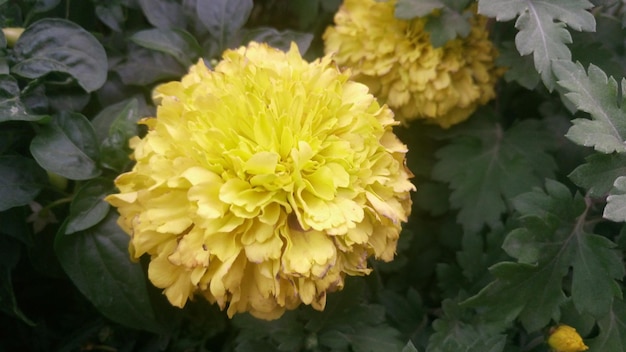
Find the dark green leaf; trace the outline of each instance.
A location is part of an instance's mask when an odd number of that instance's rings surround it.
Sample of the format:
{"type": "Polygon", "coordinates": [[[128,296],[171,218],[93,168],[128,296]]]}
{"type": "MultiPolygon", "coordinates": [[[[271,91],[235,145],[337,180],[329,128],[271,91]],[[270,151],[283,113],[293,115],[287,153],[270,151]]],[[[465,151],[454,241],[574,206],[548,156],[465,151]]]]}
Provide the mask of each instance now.
{"type": "Polygon", "coordinates": [[[458,37],[465,37],[470,33],[471,27],[468,19],[472,16],[471,12],[464,11],[460,12],[454,10],[447,7],[442,9],[440,14],[436,15],[432,15],[428,17],[426,24],[424,28],[430,35],[431,44],[435,47],[440,47],[444,45],[448,42],[458,37]]]}
{"type": "Polygon", "coordinates": [[[253,6],[253,0],[197,0],[196,10],[198,17],[207,29],[212,37],[216,39],[219,46],[222,50],[227,48],[232,37],[236,33],[243,27],[251,13],[253,6]]]}
{"type": "Polygon", "coordinates": [[[401,352],[419,352],[417,348],[415,346],[410,340],[403,348],[401,352]]]}
{"type": "Polygon", "coordinates": [[[182,6],[177,2],[170,0],[138,0],[140,6],[145,16],[152,25],[158,28],[185,28],[185,20],[182,6]]]}
{"type": "Polygon", "coordinates": [[[124,84],[129,85],[145,86],[162,80],[171,79],[178,79],[187,72],[187,67],[180,65],[172,56],[159,52],[149,50],[134,44],[130,46],[130,50],[124,61],[114,66],[112,70],[117,73],[124,84]]]}
{"type": "Polygon", "coordinates": [[[24,121],[35,121],[41,119],[42,116],[35,115],[28,112],[26,107],[20,98],[20,90],[16,80],[11,76],[3,74],[0,74],[0,122],[19,120],[24,121]]]}
{"type": "Polygon", "coordinates": [[[43,168],[72,180],[85,180],[100,175],[100,170],[97,164],[99,157],[99,151],[93,126],[85,117],[79,114],[67,112],[55,115],[50,123],[42,127],[31,143],[30,149],[35,159],[43,168]]]}
{"type": "Polygon", "coordinates": [[[122,25],[124,21],[124,14],[121,5],[113,3],[98,4],[95,9],[95,13],[99,20],[112,30],[118,32],[122,32],[122,25]]]}
{"type": "Polygon", "coordinates": [[[600,332],[596,338],[589,340],[587,344],[590,348],[590,351],[626,351],[626,304],[621,300],[614,300],[611,311],[604,317],[598,321],[600,332]]]}
{"type": "Polygon", "coordinates": [[[192,65],[202,55],[202,49],[194,37],[184,30],[176,29],[157,29],[159,28],[140,31],[134,34],[130,39],[137,44],[143,47],[165,53],[173,57],[183,66],[187,67],[192,65]]]}
{"type": "Polygon", "coordinates": [[[0,156],[0,212],[18,206],[26,205],[35,198],[47,183],[47,178],[45,173],[37,163],[31,159],[19,156],[0,156]]]}
{"type": "MultiPolygon", "coordinates": [[[[598,151],[605,153],[618,152],[626,152],[626,146],[624,142],[626,138],[626,113],[623,109],[624,99],[619,100],[617,82],[612,77],[608,78],[604,72],[596,66],[589,65],[588,75],[580,63],[576,64],[570,61],[554,61],[554,71],[558,78],[559,85],[566,89],[565,97],[571,101],[579,110],[587,112],[591,115],[592,120],[584,119],[573,119],[574,126],[571,127],[566,136],[577,144],[594,147],[598,151]]],[[[626,84],[626,80],[622,80],[622,88],[626,84]]]]}
{"type": "Polygon", "coordinates": [[[508,67],[503,77],[508,83],[513,81],[530,90],[535,89],[541,78],[534,68],[533,58],[529,55],[521,56],[512,42],[504,42],[499,49],[499,54],[496,60],[497,65],[503,67],[508,67]]]}
{"type": "Polygon", "coordinates": [[[594,5],[586,0],[510,0],[506,1],[496,0],[479,0],[478,12],[489,17],[494,17],[499,21],[507,21],[519,16],[515,25],[519,32],[514,40],[521,56],[533,54],[536,69],[540,74],[544,83],[550,90],[554,88],[555,80],[552,71],[552,61],[560,59],[570,60],[571,54],[566,44],[571,43],[571,36],[565,27],[566,25],[578,31],[595,31],[595,18],[588,10],[594,5]]]}
{"type": "Polygon", "coordinates": [[[36,0],[34,6],[32,7],[32,11],[39,13],[48,11],[56,7],[60,2],[60,0],[36,0]]]}
{"type": "Polygon", "coordinates": [[[243,34],[242,35],[244,43],[252,41],[268,43],[271,46],[287,52],[290,47],[292,41],[296,43],[301,54],[306,53],[313,39],[313,35],[308,33],[303,33],[290,30],[279,31],[274,28],[268,27],[260,27],[249,30],[245,29],[242,30],[243,34]]]}
{"type": "Polygon", "coordinates": [[[129,236],[121,230],[116,222],[117,215],[111,211],[106,218],[96,226],[84,231],[79,232],[71,236],[66,236],[63,225],[55,238],[55,251],[62,266],[75,285],[94,305],[103,315],[117,322],[139,330],[159,331],[146,286],[146,279],[145,274],[140,264],[131,262],[128,250],[129,236]]]}
{"type": "Polygon", "coordinates": [[[0,224],[2,224],[2,228],[0,230],[0,234],[10,236],[20,241],[26,245],[29,246],[33,244],[32,231],[27,222],[27,218],[30,213],[31,209],[24,207],[15,207],[4,211],[0,211],[0,224]]]}
{"type": "Polygon", "coordinates": [[[466,231],[474,232],[480,230],[484,224],[493,225],[499,222],[500,216],[507,208],[506,200],[542,184],[544,177],[551,177],[556,166],[554,160],[547,152],[551,147],[551,137],[538,121],[525,120],[505,131],[500,125],[481,120],[477,116],[464,128],[457,129],[462,136],[454,136],[452,141],[435,153],[439,160],[433,169],[433,179],[448,183],[451,189],[450,204],[453,208],[459,209],[458,221],[466,231]],[[530,139],[533,143],[529,144],[530,139]]]}
{"type": "Polygon", "coordinates": [[[268,346],[268,351],[297,351],[302,349],[305,338],[305,332],[302,323],[297,320],[297,312],[291,311],[285,313],[281,318],[273,321],[266,322],[262,322],[248,314],[240,315],[236,315],[233,319],[233,323],[240,331],[235,340],[236,347],[234,351],[256,351],[255,346],[268,346]]]}
{"type": "Polygon", "coordinates": [[[103,47],[94,36],[73,22],[56,18],[47,18],[38,21],[29,26],[19,38],[14,48],[14,52],[18,59],[18,63],[11,68],[12,72],[23,77],[32,79],[42,77],[51,72],[62,72],[70,75],[77,80],[78,84],[89,93],[103,86],[107,76],[107,57],[103,47]]]}
{"type": "Polygon", "coordinates": [[[70,205],[70,212],[68,218],[68,222],[65,231],[66,234],[70,234],[90,228],[98,223],[108,214],[110,206],[103,200],[105,196],[113,192],[114,187],[111,181],[106,179],[94,179],[83,185],[76,193],[70,205]]]}
{"type": "Polygon", "coordinates": [[[129,156],[132,152],[129,146],[129,139],[138,134],[137,123],[140,117],[138,103],[136,99],[130,99],[107,107],[96,116],[93,121],[95,127],[98,135],[98,139],[101,143],[101,161],[102,165],[117,171],[121,173],[130,161],[129,156]]]}
{"type": "Polygon", "coordinates": [[[621,176],[626,176],[626,154],[593,154],[586,159],[587,163],[579,166],[569,174],[569,178],[577,185],[587,190],[591,197],[602,197],[610,191],[616,179],[621,176]]]}
{"type": "Polygon", "coordinates": [[[20,253],[20,244],[15,240],[5,236],[0,236],[0,311],[11,316],[18,318],[23,322],[31,326],[35,326],[35,323],[33,322],[19,309],[13,287],[12,278],[12,271],[19,261],[20,253]]]}
{"type": "Polygon", "coordinates": [[[342,350],[358,352],[393,351],[397,351],[401,349],[403,345],[399,340],[398,331],[388,326],[368,326],[356,327],[353,329],[335,329],[322,332],[319,337],[320,344],[328,347],[332,350],[338,351],[342,350]]]}
{"type": "Polygon", "coordinates": [[[618,222],[622,222],[626,221],[626,176],[619,176],[615,181],[614,186],[610,192],[609,196],[607,198],[607,204],[604,210],[604,218],[614,221],[618,222]]]}

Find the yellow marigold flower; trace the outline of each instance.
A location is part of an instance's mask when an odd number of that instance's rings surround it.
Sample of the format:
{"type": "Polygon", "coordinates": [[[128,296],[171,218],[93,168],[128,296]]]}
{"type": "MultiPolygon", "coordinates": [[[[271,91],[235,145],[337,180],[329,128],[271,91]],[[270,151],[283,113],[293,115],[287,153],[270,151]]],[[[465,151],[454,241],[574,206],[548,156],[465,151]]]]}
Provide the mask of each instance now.
{"type": "Polygon", "coordinates": [[[497,53],[488,36],[485,17],[474,15],[470,21],[472,29],[467,37],[451,40],[442,47],[434,48],[431,44],[429,33],[424,29],[427,19],[400,20],[394,17],[395,1],[355,0],[345,0],[334,18],[335,25],[328,28],[324,34],[325,52],[335,54],[334,58],[339,65],[351,68],[356,80],[368,85],[372,93],[391,107],[399,120],[425,119],[446,128],[465,120],[481,105],[485,104],[495,97],[494,85],[503,71],[493,64],[497,53]]]}
{"type": "Polygon", "coordinates": [[[550,335],[548,339],[548,343],[552,349],[556,352],[577,352],[584,351],[588,350],[588,346],[585,345],[580,335],[576,331],[573,327],[566,325],[560,325],[550,331],[550,335]]]}
{"type": "Polygon", "coordinates": [[[252,43],[246,47],[227,51],[212,72],[200,60],[182,80],[158,86],[154,95],[160,101],[156,117],[142,121],[150,130],[143,139],[134,138],[131,143],[136,164],[130,172],[121,175],[115,180],[120,192],[106,198],[120,212],[119,225],[131,235],[130,250],[134,259],[148,253],[151,258],[148,274],[154,285],[162,289],[172,305],[181,307],[195,295],[201,295],[227,310],[229,316],[246,311],[260,318],[273,319],[304,302],[319,310],[324,309],[327,292],[343,288],[345,275],[363,275],[370,272],[365,259],[371,256],[387,261],[393,258],[402,222],[406,221],[410,211],[411,174],[404,165],[406,149],[391,130],[395,122],[390,108],[378,104],[365,85],[349,80],[350,72],[341,72],[328,56],[311,63],[303,60],[295,45],[286,53],[262,44],[252,43]]]}

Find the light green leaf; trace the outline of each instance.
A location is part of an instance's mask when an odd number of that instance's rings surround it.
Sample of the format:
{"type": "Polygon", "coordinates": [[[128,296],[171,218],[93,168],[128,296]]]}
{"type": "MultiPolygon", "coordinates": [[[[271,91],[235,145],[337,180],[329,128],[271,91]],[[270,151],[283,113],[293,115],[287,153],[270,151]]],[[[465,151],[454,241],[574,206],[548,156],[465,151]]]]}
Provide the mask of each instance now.
{"type": "Polygon", "coordinates": [[[506,200],[542,184],[544,177],[551,177],[556,166],[553,159],[547,152],[551,147],[551,135],[536,121],[526,120],[504,131],[499,124],[483,121],[476,116],[468,125],[458,129],[460,136],[455,135],[450,143],[437,151],[436,155],[439,160],[433,169],[432,176],[436,180],[448,183],[451,189],[450,206],[459,210],[457,221],[469,232],[479,231],[485,224],[494,225],[500,221],[500,215],[507,210],[506,200]]]}
{"type": "Polygon", "coordinates": [[[202,53],[202,49],[194,37],[186,31],[178,29],[160,29],[157,28],[140,31],[131,36],[130,40],[143,47],[165,53],[173,57],[183,66],[187,67],[195,63],[202,53]]]}
{"type": "Polygon", "coordinates": [[[85,230],[95,225],[105,218],[109,211],[110,205],[103,200],[105,196],[113,192],[114,188],[113,184],[110,180],[104,179],[93,179],[81,187],[74,196],[70,205],[70,210],[65,231],[65,234],[71,234],[76,232],[85,230]]]}
{"type": "Polygon", "coordinates": [[[590,196],[598,198],[605,196],[611,189],[617,178],[621,176],[626,176],[626,154],[601,154],[597,153],[586,158],[587,163],[581,165],[572,171],[568,176],[575,184],[587,190],[590,196]]]}
{"type": "Polygon", "coordinates": [[[18,206],[26,205],[35,198],[47,183],[47,178],[46,174],[36,162],[31,159],[20,156],[10,156],[0,156],[0,211],[4,211],[11,208],[18,206]]]}
{"type": "Polygon", "coordinates": [[[54,245],[54,249],[63,268],[81,293],[87,297],[102,314],[112,320],[135,329],[159,332],[161,328],[156,321],[146,286],[146,277],[140,264],[131,262],[128,250],[129,236],[121,230],[116,222],[117,216],[113,211],[106,218],[96,226],[84,231],[79,232],[71,236],[66,236],[64,226],[58,231],[54,245]]]}
{"type": "Polygon", "coordinates": [[[593,7],[592,3],[586,0],[479,0],[478,13],[491,17],[495,17],[498,21],[507,21],[519,16],[515,25],[519,32],[514,40],[521,56],[533,54],[536,71],[539,72],[544,83],[550,91],[555,87],[555,81],[551,66],[553,60],[563,59],[571,60],[571,53],[566,44],[571,43],[571,36],[565,27],[566,25],[577,31],[595,31],[595,20],[593,15],[587,10],[593,7]]]}
{"type": "Polygon", "coordinates": [[[99,175],[101,171],[98,166],[99,151],[94,130],[90,122],[82,114],[65,112],[54,116],[49,124],[43,126],[31,143],[30,148],[34,158],[44,169],[73,180],[86,180],[99,175]]]}
{"type": "MultiPolygon", "coordinates": [[[[579,110],[589,113],[592,119],[573,119],[574,124],[565,136],[579,145],[590,146],[603,153],[626,152],[625,138],[626,134],[626,114],[623,109],[623,101],[618,101],[618,90],[617,83],[612,77],[608,78],[604,72],[596,66],[590,64],[588,75],[580,63],[576,64],[569,61],[554,61],[554,71],[558,78],[558,83],[566,90],[565,97],[571,101],[579,110]]],[[[623,79],[622,86],[626,84],[623,79]]]]}
{"type": "Polygon", "coordinates": [[[103,47],[94,36],[75,23],[63,19],[53,18],[47,18],[35,22],[24,31],[18,40],[14,48],[14,52],[17,58],[17,63],[11,68],[12,72],[20,76],[31,79],[42,77],[51,72],[63,72],[72,76],[85,91],[90,92],[94,91],[102,86],[106,80],[108,67],[106,54],[103,47]]]}
{"type": "Polygon", "coordinates": [[[472,15],[472,12],[462,11],[461,12],[445,7],[444,7],[439,15],[433,15],[429,16],[424,29],[429,32],[431,42],[434,47],[440,47],[444,45],[448,42],[458,37],[466,37],[470,32],[471,28],[469,20],[472,15]]]}
{"type": "Polygon", "coordinates": [[[607,204],[604,210],[603,217],[609,220],[618,222],[622,222],[626,221],[626,176],[620,176],[615,180],[614,185],[607,199],[607,204]]]}
{"type": "Polygon", "coordinates": [[[426,16],[430,14],[436,9],[441,9],[446,6],[442,0],[398,0],[395,6],[395,12],[394,14],[396,18],[407,20],[413,19],[413,18],[426,16]]]}

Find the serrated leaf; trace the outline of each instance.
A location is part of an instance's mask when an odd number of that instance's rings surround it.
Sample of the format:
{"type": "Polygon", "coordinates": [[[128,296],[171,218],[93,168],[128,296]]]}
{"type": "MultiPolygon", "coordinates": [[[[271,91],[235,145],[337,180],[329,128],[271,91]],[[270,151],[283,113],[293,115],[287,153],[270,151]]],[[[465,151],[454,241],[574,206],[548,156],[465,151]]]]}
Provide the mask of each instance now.
{"type": "Polygon", "coordinates": [[[178,2],[170,0],[138,0],[141,9],[148,20],[155,28],[185,28],[185,20],[182,6],[178,2]]]}
{"type": "Polygon", "coordinates": [[[433,15],[429,16],[424,28],[429,33],[431,42],[434,47],[440,47],[444,45],[448,42],[458,37],[465,37],[470,34],[471,26],[469,20],[471,16],[471,12],[459,12],[446,7],[445,6],[437,16],[433,15]]]}
{"type": "Polygon", "coordinates": [[[94,130],[90,122],[82,114],[65,112],[54,116],[49,124],[42,126],[36,137],[31,141],[30,150],[38,164],[49,171],[73,180],[85,180],[98,176],[101,171],[98,166],[99,151],[94,130]]]}
{"type": "Polygon", "coordinates": [[[122,231],[116,223],[117,217],[112,211],[104,220],[96,226],[67,237],[63,225],[55,237],[54,248],[60,263],[65,271],[81,293],[86,296],[104,316],[126,326],[141,330],[160,332],[160,327],[156,321],[147,290],[145,274],[140,264],[131,262],[128,252],[128,235],[122,231]]]}
{"type": "Polygon", "coordinates": [[[626,304],[621,300],[614,300],[611,311],[604,317],[598,321],[599,330],[599,334],[597,337],[587,341],[590,351],[626,351],[626,304]]]}
{"type": "Polygon", "coordinates": [[[37,163],[31,159],[20,156],[0,156],[0,211],[4,211],[13,207],[26,205],[35,198],[47,183],[47,178],[45,173],[37,163]]]}
{"type": "Polygon", "coordinates": [[[571,172],[568,176],[575,184],[587,190],[590,197],[602,197],[610,191],[616,179],[621,176],[626,176],[626,154],[594,154],[588,157],[585,164],[579,166],[571,172]]]}
{"type": "Polygon", "coordinates": [[[571,53],[566,44],[571,43],[571,36],[565,27],[566,25],[578,31],[595,31],[595,18],[588,10],[594,5],[586,0],[510,0],[506,1],[494,0],[479,0],[478,12],[489,17],[494,17],[499,21],[507,21],[519,16],[515,25],[519,32],[516,36],[515,41],[518,50],[521,55],[533,54],[535,66],[547,88],[553,90],[555,82],[551,66],[553,60],[564,59],[571,60],[571,53]]]}
{"type": "Polygon", "coordinates": [[[29,114],[25,106],[20,99],[20,90],[16,79],[9,75],[1,74],[0,77],[0,122],[20,120],[25,121],[34,121],[42,118],[39,116],[29,114]]]}
{"type": "Polygon", "coordinates": [[[159,51],[169,55],[176,59],[181,65],[187,67],[192,65],[202,55],[202,49],[194,37],[186,31],[178,29],[162,29],[157,28],[140,31],[131,36],[130,40],[139,45],[148,49],[159,51]]]}
{"type": "Polygon", "coordinates": [[[527,89],[532,90],[537,86],[541,78],[534,68],[534,63],[531,55],[521,56],[515,47],[514,43],[510,42],[505,42],[498,48],[499,54],[496,60],[496,64],[501,67],[508,67],[503,78],[508,82],[516,82],[527,89]]]}
{"type": "Polygon", "coordinates": [[[104,179],[94,179],[83,185],[75,194],[70,205],[70,212],[67,221],[67,225],[65,230],[65,234],[71,234],[76,232],[85,230],[95,225],[105,218],[109,211],[110,205],[103,200],[105,196],[113,192],[114,188],[113,184],[110,180],[104,179]]]}
{"type": "Polygon", "coordinates": [[[15,45],[14,52],[17,58],[17,63],[11,68],[12,72],[20,76],[31,79],[42,77],[51,72],[62,72],[71,75],[85,91],[90,92],[94,91],[101,87],[106,80],[108,67],[106,54],[102,46],[95,37],[77,24],[63,19],[53,18],[48,18],[37,21],[25,29],[15,45]]]}
{"type": "Polygon", "coordinates": [[[555,168],[554,159],[546,152],[551,148],[550,143],[551,138],[539,122],[526,120],[505,131],[497,124],[475,119],[466,127],[458,130],[460,134],[467,134],[463,137],[455,136],[453,141],[439,150],[436,155],[439,160],[433,169],[432,176],[436,180],[448,183],[452,191],[450,198],[450,206],[459,210],[458,221],[466,231],[473,232],[480,230],[485,224],[494,225],[499,221],[500,216],[507,208],[506,200],[543,183],[543,177],[551,177],[555,168]]]}
{"type": "Polygon", "coordinates": [[[620,176],[615,180],[614,185],[607,198],[607,202],[606,206],[604,210],[603,217],[609,220],[618,222],[622,222],[626,221],[626,176],[620,176]]]}
{"type": "Polygon", "coordinates": [[[288,30],[280,31],[274,28],[268,27],[260,27],[252,29],[242,29],[242,42],[245,43],[251,41],[264,42],[274,47],[284,51],[288,51],[292,42],[296,43],[301,54],[304,55],[310,46],[313,39],[313,35],[309,33],[305,33],[288,30]]]}
{"type": "MultiPolygon", "coordinates": [[[[618,91],[617,82],[611,77],[610,79],[598,66],[590,65],[587,74],[581,64],[568,61],[554,61],[554,71],[558,78],[558,84],[566,90],[565,97],[573,103],[577,109],[587,112],[591,115],[592,120],[584,119],[573,119],[573,125],[565,136],[577,144],[594,147],[598,151],[603,153],[620,152],[626,152],[625,138],[626,134],[626,114],[622,108],[623,102],[618,101],[618,91]]],[[[626,84],[624,80],[622,85],[626,84]]]]}
{"type": "Polygon", "coordinates": [[[227,48],[232,37],[243,27],[251,13],[253,6],[253,0],[197,0],[196,9],[198,17],[222,50],[227,48]]]}
{"type": "Polygon", "coordinates": [[[444,312],[444,316],[434,321],[433,326],[435,331],[429,340],[428,346],[425,352],[445,352],[449,351],[470,352],[499,352],[503,351],[506,341],[506,336],[499,331],[504,327],[495,325],[491,326],[485,324],[473,322],[467,322],[462,319],[462,314],[456,302],[448,299],[443,302],[442,307],[444,312]]]}
{"type": "Polygon", "coordinates": [[[607,313],[614,299],[622,296],[616,281],[624,277],[624,268],[620,257],[614,249],[615,244],[606,238],[585,232],[586,205],[581,196],[572,197],[566,186],[549,180],[546,184],[546,192],[538,189],[519,196],[513,202],[520,215],[521,228],[511,232],[505,241],[504,249],[512,256],[518,259],[518,263],[504,262],[495,265],[490,270],[497,279],[463,304],[486,309],[484,316],[494,320],[509,320],[518,317],[528,331],[534,331],[548,324],[551,319],[559,321],[560,307],[566,300],[563,277],[571,271],[571,298],[578,311],[600,317],[607,313]]]}

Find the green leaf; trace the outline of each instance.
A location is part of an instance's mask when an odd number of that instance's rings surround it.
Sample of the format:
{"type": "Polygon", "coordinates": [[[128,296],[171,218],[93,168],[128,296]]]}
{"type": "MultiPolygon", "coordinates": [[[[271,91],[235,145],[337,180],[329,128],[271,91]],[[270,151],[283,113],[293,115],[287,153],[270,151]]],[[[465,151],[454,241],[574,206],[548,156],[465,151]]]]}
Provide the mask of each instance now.
{"type": "Polygon", "coordinates": [[[42,116],[30,114],[25,105],[20,98],[20,90],[17,81],[14,77],[0,73],[0,122],[11,121],[35,121],[41,119],[42,116]]]}
{"type": "Polygon", "coordinates": [[[71,75],[85,91],[90,92],[94,91],[101,87],[106,80],[108,67],[106,54],[103,47],[94,36],[73,22],[56,18],[47,18],[38,21],[29,26],[19,38],[14,48],[14,52],[17,58],[17,63],[10,69],[13,73],[26,78],[33,79],[42,77],[51,72],[62,72],[71,75]]]}
{"type": "Polygon", "coordinates": [[[609,220],[618,222],[622,222],[626,221],[626,176],[620,176],[615,180],[614,185],[607,199],[607,204],[604,210],[603,217],[609,220]]]}
{"type": "Polygon", "coordinates": [[[458,37],[465,37],[470,34],[471,26],[469,20],[473,13],[466,11],[461,11],[461,12],[445,7],[444,7],[439,15],[433,15],[429,16],[425,25],[425,30],[429,32],[431,44],[435,47],[440,47],[444,45],[448,42],[458,37]]]}
{"type": "Polygon", "coordinates": [[[108,318],[121,324],[137,329],[159,332],[161,327],[156,322],[147,289],[145,274],[140,264],[131,262],[128,250],[129,236],[121,230],[116,222],[117,216],[113,211],[106,218],[96,226],[84,231],[79,232],[71,236],[66,236],[64,226],[57,232],[54,248],[60,263],[72,281],[84,296],[88,298],[101,313],[108,318]]]}
{"type": "Polygon", "coordinates": [[[578,195],[572,197],[567,187],[554,181],[547,181],[546,192],[538,189],[521,195],[514,200],[515,209],[521,214],[519,220],[523,226],[511,232],[507,237],[503,246],[508,254],[518,259],[518,263],[504,262],[494,265],[490,270],[496,279],[475,296],[463,303],[468,306],[484,309],[483,316],[490,320],[511,320],[518,317],[528,331],[535,331],[547,325],[551,319],[559,321],[560,307],[566,300],[565,291],[571,291],[572,301],[579,312],[601,317],[608,312],[615,297],[621,298],[621,291],[616,281],[624,277],[624,268],[620,257],[614,249],[615,244],[606,238],[585,232],[586,202],[578,195]],[[565,288],[563,279],[571,271],[571,289],[565,288]]]}
{"type": "Polygon", "coordinates": [[[552,70],[552,61],[560,59],[571,60],[571,53],[566,44],[571,43],[571,36],[565,27],[566,25],[578,31],[595,31],[595,18],[588,10],[594,5],[586,0],[510,0],[506,1],[496,0],[479,0],[478,12],[489,17],[494,17],[499,21],[507,21],[519,16],[515,25],[519,32],[516,36],[515,41],[517,49],[522,56],[532,54],[535,66],[547,88],[551,91],[555,85],[555,81],[552,70]]]}
{"type": "Polygon", "coordinates": [[[598,325],[600,331],[598,336],[586,342],[591,351],[626,351],[626,304],[621,300],[614,300],[611,311],[604,317],[598,321],[598,325]]]}
{"type": "Polygon", "coordinates": [[[47,183],[47,178],[46,174],[36,162],[29,158],[18,156],[0,156],[0,212],[18,206],[22,206],[27,204],[35,198],[47,183]]]}
{"type": "Polygon", "coordinates": [[[395,6],[395,11],[394,13],[395,17],[399,19],[410,20],[417,17],[421,17],[426,16],[430,14],[436,9],[441,9],[446,6],[442,0],[398,0],[395,6]]]}
{"type": "Polygon", "coordinates": [[[469,124],[458,129],[460,136],[454,135],[453,129],[453,140],[447,145],[437,151],[436,155],[439,160],[433,169],[432,176],[436,180],[448,183],[451,189],[450,206],[460,210],[457,219],[467,232],[479,231],[486,223],[492,226],[500,221],[500,215],[507,210],[506,200],[542,184],[544,177],[551,177],[556,166],[554,160],[547,152],[551,147],[551,137],[539,121],[525,120],[504,131],[499,124],[489,122],[476,116],[469,124]]]}
{"type": "Polygon", "coordinates": [[[31,10],[34,12],[39,13],[48,11],[56,7],[60,2],[60,0],[36,0],[34,5],[31,10]]]}
{"type": "Polygon", "coordinates": [[[218,45],[222,50],[227,48],[232,37],[243,27],[251,13],[253,6],[253,0],[197,0],[196,6],[196,10],[198,17],[213,38],[217,41],[218,45]]]}
{"type": "Polygon", "coordinates": [[[99,20],[112,30],[116,32],[122,32],[122,25],[124,21],[124,14],[122,6],[120,4],[112,3],[105,3],[103,4],[98,4],[95,9],[95,13],[99,20]]]}
{"type": "Polygon", "coordinates": [[[31,327],[37,325],[31,320],[19,309],[13,287],[12,276],[12,271],[18,263],[20,256],[20,243],[13,239],[5,236],[0,236],[0,311],[13,317],[17,318],[31,327]]]}
{"type": "MultiPolygon", "coordinates": [[[[563,95],[574,104],[578,110],[588,112],[593,120],[583,119],[573,119],[574,124],[565,136],[577,144],[594,147],[598,151],[605,153],[618,152],[626,152],[626,147],[624,143],[626,135],[626,114],[622,107],[624,100],[619,101],[617,83],[612,77],[608,78],[604,72],[596,66],[589,65],[588,75],[580,63],[575,64],[568,61],[554,61],[555,72],[559,80],[558,82],[567,92],[563,95]]],[[[626,80],[622,80],[622,87],[626,84],[626,80]]]]}
{"type": "Polygon", "coordinates": [[[148,20],[153,26],[161,29],[178,28],[185,28],[185,18],[181,4],[175,1],[169,0],[138,0],[141,9],[148,20]]]}
{"type": "Polygon", "coordinates": [[[529,55],[521,56],[515,47],[513,42],[503,42],[498,49],[499,54],[496,60],[496,64],[501,67],[508,67],[503,78],[508,82],[516,82],[526,89],[533,90],[538,84],[541,78],[534,68],[533,58],[529,55]]]}
{"type": "Polygon", "coordinates": [[[194,37],[186,31],[178,29],[159,29],[157,28],[140,31],[131,36],[130,40],[143,47],[165,53],[173,57],[182,65],[187,67],[192,65],[202,55],[202,49],[194,37]]]}
{"type": "Polygon", "coordinates": [[[135,44],[131,43],[128,53],[121,62],[113,66],[112,70],[116,72],[125,85],[132,85],[143,86],[152,84],[159,81],[166,80],[178,79],[186,73],[188,68],[177,62],[172,56],[152,50],[146,49],[135,44]]]}
{"type": "Polygon", "coordinates": [[[579,166],[573,171],[568,176],[575,184],[587,190],[590,196],[598,198],[605,196],[611,189],[617,178],[621,176],[626,176],[626,155],[613,153],[614,154],[594,154],[586,158],[587,163],[579,166]]]}
{"type": "Polygon", "coordinates": [[[121,173],[131,160],[129,156],[132,152],[129,146],[129,139],[138,133],[137,123],[140,119],[139,110],[139,105],[136,99],[130,99],[109,106],[104,109],[94,118],[93,122],[101,147],[101,161],[102,165],[117,171],[121,173]]]}
{"type": "Polygon", "coordinates": [[[288,51],[292,42],[296,43],[301,54],[304,54],[309,48],[313,39],[313,35],[309,33],[305,33],[288,30],[280,31],[274,28],[268,27],[260,27],[252,29],[243,29],[242,32],[243,43],[252,41],[268,43],[271,46],[284,51],[288,51]]]}
{"type": "Polygon", "coordinates": [[[34,158],[44,169],[73,180],[85,180],[98,176],[101,172],[97,164],[99,157],[99,151],[93,126],[83,115],[76,113],[64,112],[53,117],[51,123],[43,126],[31,143],[30,148],[34,158]]]}
{"type": "Polygon", "coordinates": [[[415,346],[410,340],[403,348],[401,352],[419,352],[417,348],[415,346]]]}
{"type": "Polygon", "coordinates": [[[95,225],[105,218],[109,211],[110,205],[103,200],[105,196],[113,192],[114,186],[110,180],[104,179],[93,179],[81,187],[75,195],[70,205],[70,210],[65,231],[66,234],[70,234],[87,229],[95,225]]]}
{"type": "Polygon", "coordinates": [[[434,321],[433,326],[435,331],[429,340],[427,352],[449,351],[470,352],[503,352],[506,341],[506,335],[499,333],[501,329],[497,326],[491,326],[476,322],[466,322],[463,316],[463,310],[458,306],[457,302],[449,299],[443,301],[442,305],[444,316],[434,321]]]}
{"type": "Polygon", "coordinates": [[[240,352],[249,351],[257,351],[257,348],[269,351],[296,351],[301,350],[305,342],[305,331],[302,323],[297,320],[297,311],[288,311],[279,319],[266,322],[262,322],[248,314],[243,314],[234,316],[232,321],[234,326],[241,330],[235,339],[236,351],[240,352]]]}

